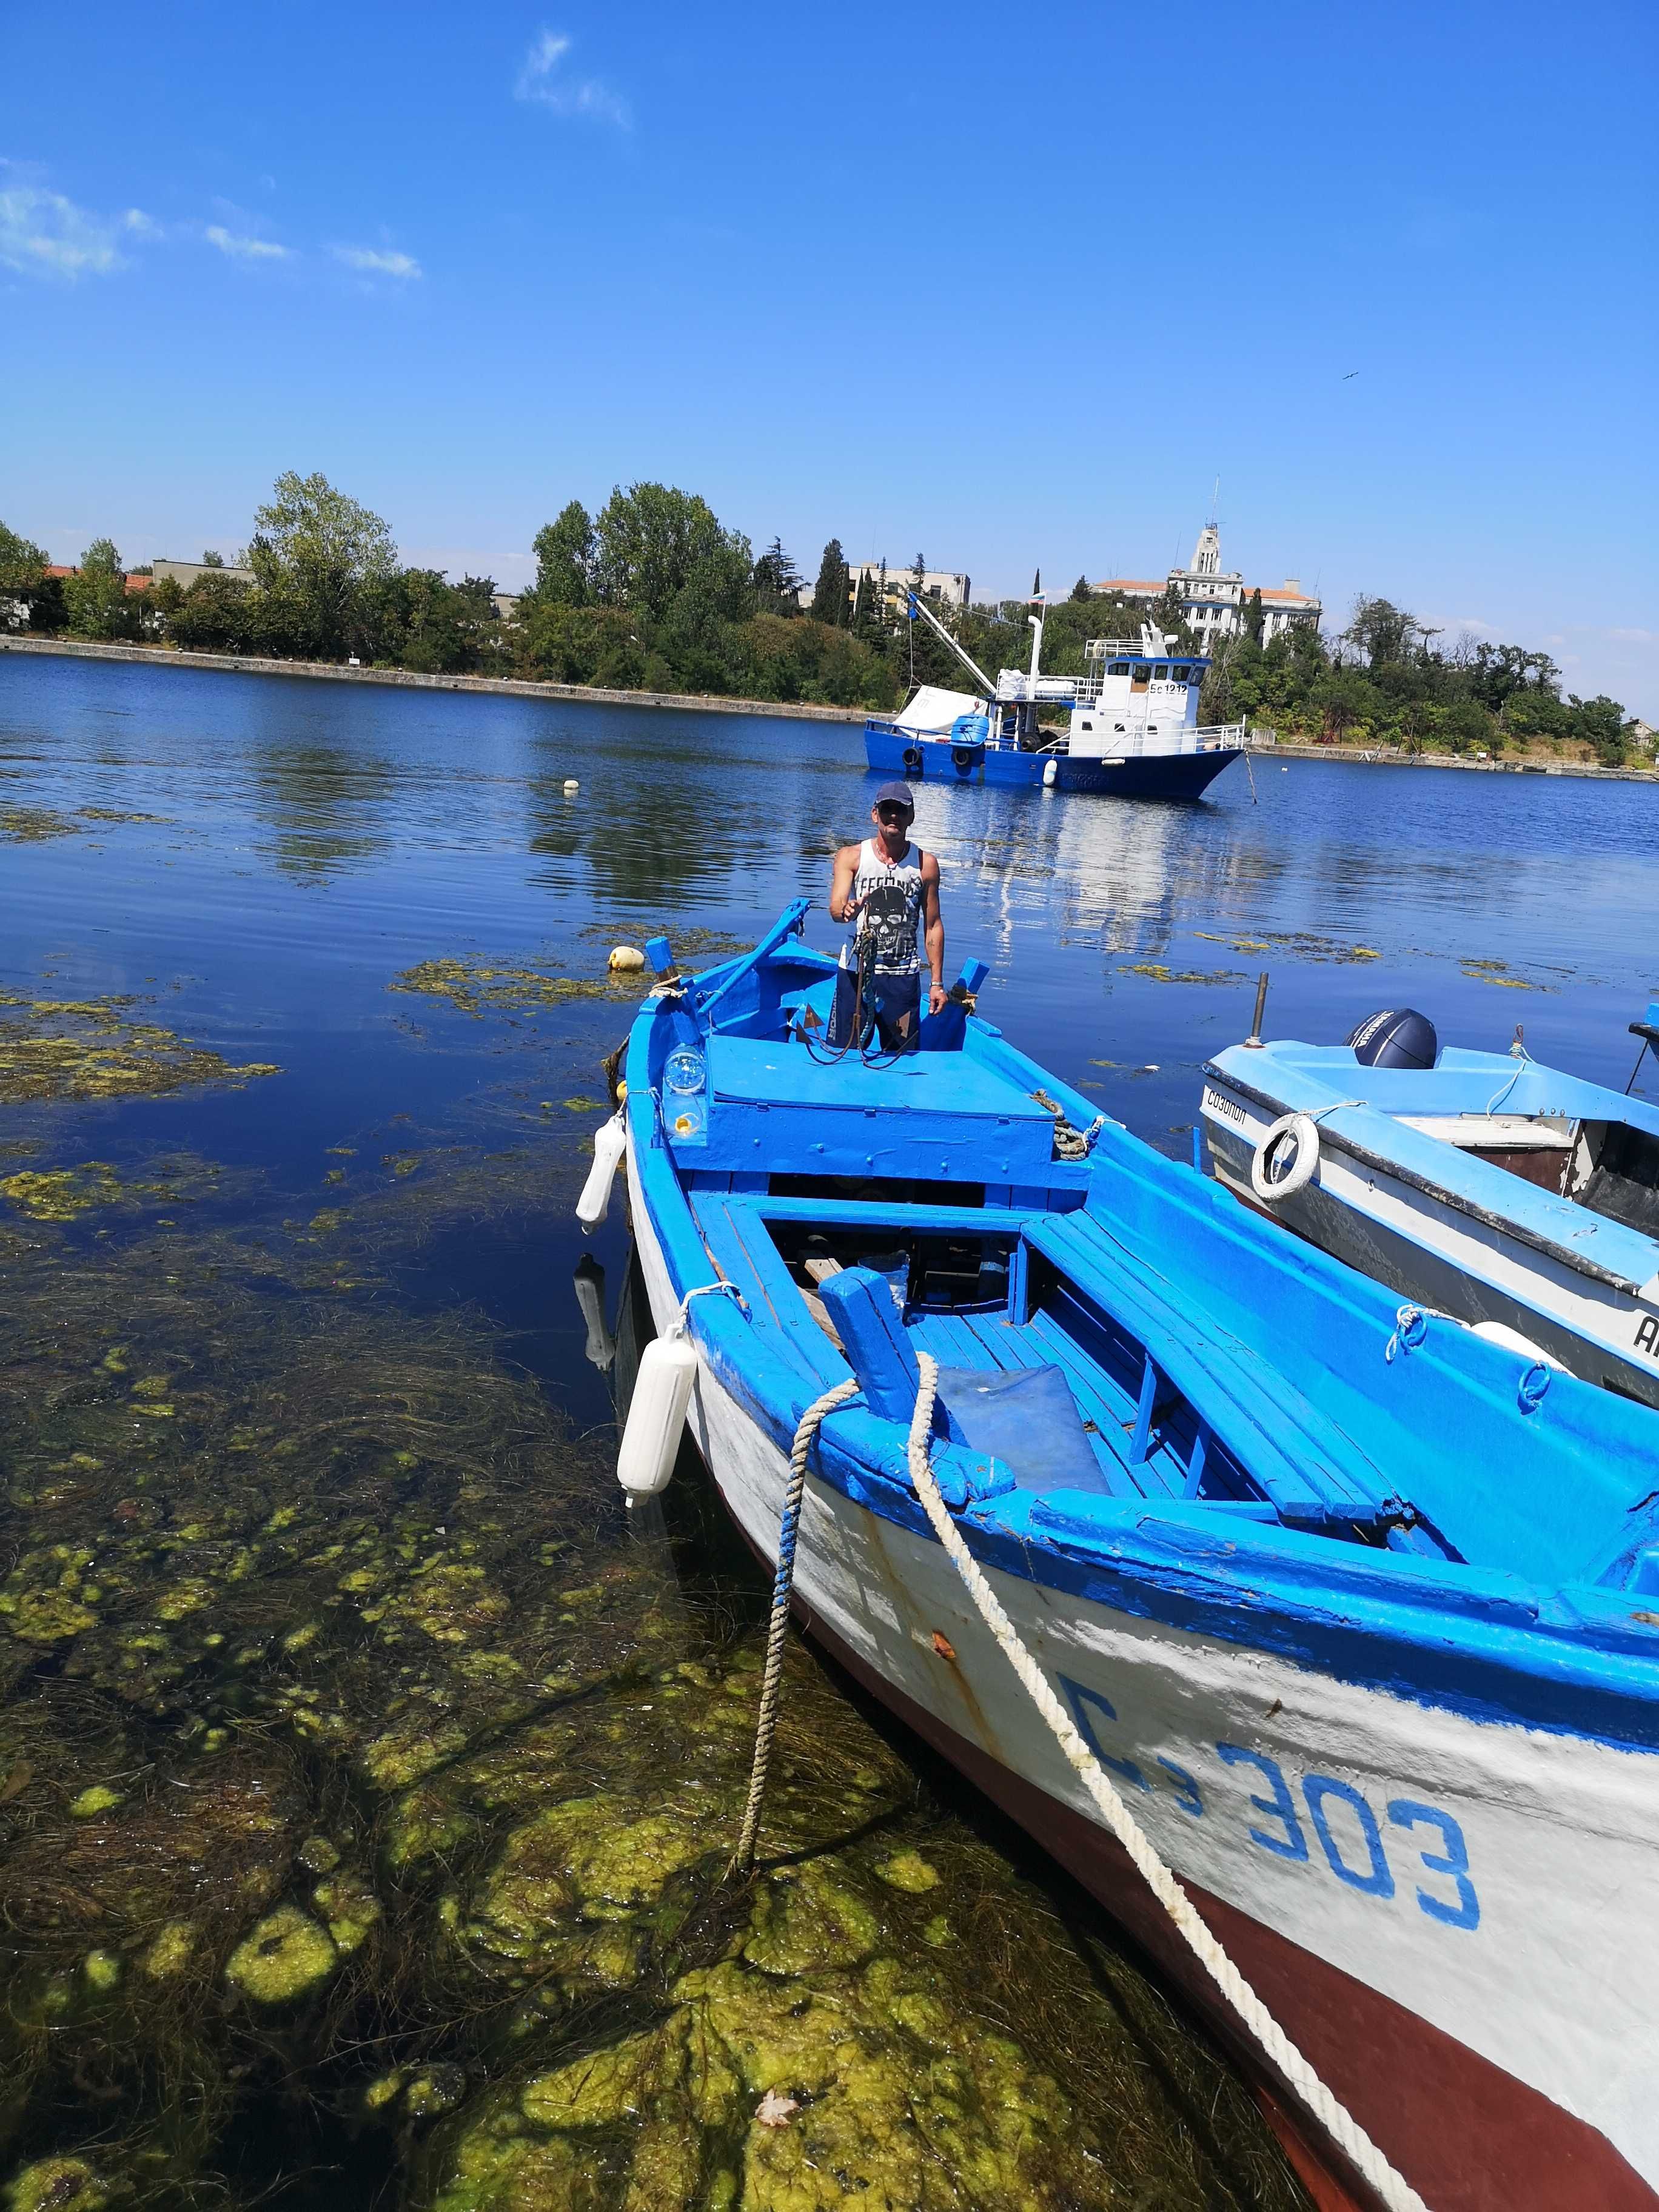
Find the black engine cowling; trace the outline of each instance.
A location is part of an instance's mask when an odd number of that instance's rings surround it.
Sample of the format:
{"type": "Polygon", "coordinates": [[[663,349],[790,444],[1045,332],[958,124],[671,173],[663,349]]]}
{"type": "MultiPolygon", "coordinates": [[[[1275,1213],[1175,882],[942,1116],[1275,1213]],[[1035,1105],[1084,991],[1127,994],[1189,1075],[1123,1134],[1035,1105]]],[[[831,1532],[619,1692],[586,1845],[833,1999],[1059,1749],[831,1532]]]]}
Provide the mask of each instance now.
{"type": "Polygon", "coordinates": [[[1380,1011],[1363,1019],[1345,1041],[1362,1066],[1429,1070],[1436,1065],[1439,1050],[1437,1031],[1427,1018],[1414,1009],[1380,1011]]]}

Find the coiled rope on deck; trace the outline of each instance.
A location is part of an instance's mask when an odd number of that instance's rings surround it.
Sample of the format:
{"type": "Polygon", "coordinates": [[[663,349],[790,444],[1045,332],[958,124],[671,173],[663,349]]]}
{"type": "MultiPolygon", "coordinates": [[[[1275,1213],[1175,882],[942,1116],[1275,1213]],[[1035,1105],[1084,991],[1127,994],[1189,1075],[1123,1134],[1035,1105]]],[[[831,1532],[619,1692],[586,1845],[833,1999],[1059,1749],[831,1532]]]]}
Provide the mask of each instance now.
{"type": "Polygon", "coordinates": [[[1009,1619],[950,1516],[929,1465],[929,1440],[938,1385],[938,1362],[918,1346],[921,1382],[908,1436],[908,1471],[929,1521],[982,1617],[1116,1839],[1231,2008],[1344,2155],[1390,2212],[1428,2212],[1422,2200],[1328,2089],[1237,1970],[1091,1753],[1009,1619]]]}
{"type": "Polygon", "coordinates": [[[781,1517],[776,1571],[749,1795],[738,1843],[727,1870],[729,1875],[745,1880],[753,1870],[759,1819],[764,1796],[779,1703],[799,1524],[811,1445],[827,1413],[860,1391],[857,1379],[850,1376],[815,1400],[800,1418],[791,1449],[790,1471],[781,1517]]]}

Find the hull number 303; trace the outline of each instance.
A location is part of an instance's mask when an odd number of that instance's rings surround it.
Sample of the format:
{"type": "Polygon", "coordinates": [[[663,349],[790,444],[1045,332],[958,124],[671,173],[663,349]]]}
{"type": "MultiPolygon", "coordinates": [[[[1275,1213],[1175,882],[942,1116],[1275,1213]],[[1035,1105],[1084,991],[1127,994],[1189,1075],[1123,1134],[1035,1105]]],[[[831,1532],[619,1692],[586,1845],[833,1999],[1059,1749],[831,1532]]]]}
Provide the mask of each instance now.
{"type": "MultiPolygon", "coordinates": [[[[1426,1917],[1448,1927],[1472,1930],[1480,1925],[1480,1909],[1461,1825],[1449,1812],[1413,1798],[1398,1796],[1387,1801],[1382,1821],[1362,1790],[1339,1778],[1309,1772],[1295,1790],[1279,1760],[1240,1745],[1220,1740],[1213,1753],[1223,1766],[1263,1787],[1246,1793],[1246,1835],[1252,1846],[1291,1863],[1323,1865],[1344,1885],[1381,1899],[1393,1899],[1402,1883],[1414,1890],[1416,1905],[1426,1917]]],[[[1116,1723],[1115,1709],[1104,1696],[1062,1675],[1059,1678],[1079,1731],[1103,1766],[1144,1793],[1166,1789],[1182,1811],[1194,1820],[1210,1815],[1221,1778],[1202,1781],[1188,1768],[1164,1757],[1154,1758],[1155,1779],[1135,1760],[1114,1754],[1100,1737],[1100,1724],[1116,1723]]]]}

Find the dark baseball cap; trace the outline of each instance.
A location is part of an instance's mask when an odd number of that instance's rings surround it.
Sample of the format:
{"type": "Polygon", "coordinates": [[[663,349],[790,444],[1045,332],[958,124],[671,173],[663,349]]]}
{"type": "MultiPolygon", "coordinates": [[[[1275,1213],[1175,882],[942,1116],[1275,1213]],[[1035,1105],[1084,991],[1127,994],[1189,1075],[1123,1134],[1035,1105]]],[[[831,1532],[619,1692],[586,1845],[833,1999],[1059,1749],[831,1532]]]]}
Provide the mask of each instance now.
{"type": "Polygon", "coordinates": [[[902,781],[892,781],[885,783],[877,791],[873,803],[876,807],[890,803],[901,804],[913,815],[915,810],[915,802],[910,787],[902,781]]]}

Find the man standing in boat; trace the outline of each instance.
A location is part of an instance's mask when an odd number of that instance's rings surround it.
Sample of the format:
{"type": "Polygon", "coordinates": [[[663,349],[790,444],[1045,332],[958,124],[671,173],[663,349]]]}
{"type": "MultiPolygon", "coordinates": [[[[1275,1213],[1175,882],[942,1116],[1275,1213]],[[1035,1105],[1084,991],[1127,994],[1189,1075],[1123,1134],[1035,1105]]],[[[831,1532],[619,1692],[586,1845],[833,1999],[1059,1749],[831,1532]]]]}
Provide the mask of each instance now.
{"type": "Polygon", "coordinates": [[[872,1017],[882,1048],[896,1054],[914,1048],[919,1038],[921,995],[918,933],[924,938],[930,975],[929,1012],[938,1012],[947,1001],[942,978],[945,949],[937,858],[908,842],[915,803],[908,784],[893,781],[880,787],[871,811],[877,835],[836,852],[829,908],[833,920],[858,925],[853,947],[843,950],[830,1025],[830,1042],[842,1046],[860,1042],[872,1017]]]}

